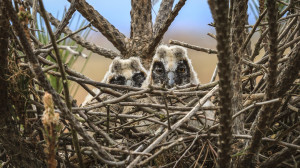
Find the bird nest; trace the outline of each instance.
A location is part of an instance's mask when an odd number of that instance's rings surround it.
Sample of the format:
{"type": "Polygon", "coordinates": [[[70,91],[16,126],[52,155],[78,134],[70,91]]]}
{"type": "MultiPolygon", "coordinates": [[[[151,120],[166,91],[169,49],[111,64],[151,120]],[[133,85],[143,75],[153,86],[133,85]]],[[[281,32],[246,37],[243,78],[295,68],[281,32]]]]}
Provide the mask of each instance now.
{"type": "MultiPolygon", "coordinates": [[[[3,67],[5,89],[1,90],[10,102],[1,113],[1,130],[0,139],[1,161],[16,167],[45,167],[46,163],[50,167],[126,167],[211,167],[235,165],[235,167],[270,167],[274,166],[291,167],[299,165],[300,149],[299,109],[300,105],[299,86],[300,49],[299,36],[299,13],[294,13],[299,7],[294,8],[292,3],[280,2],[287,6],[281,11],[279,20],[275,2],[268,0],[266,10],[260,11],[261,15],[249,34],[245,34],[246,18],[239,18],[247,15],[247,1],[240,3],[233,1],[232,18],[228,17],[229,6],[227,1],[209,1],[215,22],[216,36],[210,35],[217,40],[217,50],[203,48],[176,41],[170,43],[205,52],[218,55],[218,65],[210,83],[196,85],[190,84],[168,88],[149,85],[142,88],[97,82],[73,70],[62,62],[58,48],[66,50],[70,53],[83,56],[81,52],[74,51],[72,47],[57,46],[55,36],[59,37],[62,31],[77,43],[97,54],[113,58],[121,55],[88,42],[76,35],[80,30],[75,33],[65,26],[77,9],[90,23],[86,28],[92,24],[113,43],[124,56],[141,53],[149,65],[156,48],[168,28],[186,1],[180,0],[173,9],[171,4],[166,20],[157,27],[157,32],[148,31],[148,22],[143,20],[132,21],[132,39],[128,39],[85,1],[81,0],[72,1],[70,8],[62,22],[57,21],[51,14],[46,12],[41,1],[38,9],[36,3],[32,13],[37,11],[44,17],[52,44],[44,45],[31,35],[28,26],[28,14],[21,7],[18,16],[15,10],[19,2],[12,3],[8,0],[4,0],[4,5],[0,4],[1,19],[7,23],[0,26],[0,35],[8,49],[2,49],[4,57],[8,54],[9,66],[5,62],[0,62],[3,67]],[[94,97],[92,103],[79,107],[69,94],[68,81],[77,83],[94,97]],[[249,42],[267,11],[268,15],[268,28],[262,26],[262,32],[252,52],[249,42]],[[265,48],[265,55],[258,61],[254,61],[262,47],[265,48]],[[100,94],[95,94],[87,85],[93,86],[100,90],[100,94]],[[53,34],[49,21],[58,28],[57,32],[53,34]],[[279,21],[287,21],[281,25],[279,33],[276,28],[279,21]],[[10,78],[4,76],[7,67],[10,78]],[[235,11],[245,11],[243,15],[235,11]],[[214,105],[204,105],[210,101],[214,105]],[[289,9],[292,14],[285,15],[289,9]],[[139,32],[150,35],[141,36],[139,32]],[[215,80],[218,71],[219,80],[215,80]],[[267,42],[269,47],[262,43],[267,42]],[[233,23],[229,24],[229,18],[233,23]],[[55,55],[51,54],[54,49],[55,55]]],[[[151,19],[151,1],[147,2],[148,6],[139,4],[143,1],[133,1],[132,19],[151,19]],[[147,17],[136,17],[142,11],[149,10],[147,17]]],[[[163,2],[161,8],[165,9],[163,2]]]]}
{"type": "MultiPolygon", "coordinates": [[[[218,121],[213,118],[206,117],[204,111],[208,110],[213,113],[214,111],[218,110],[219,106],[211,106],[201,107],[205,102],[216,94],[218,81],[210,84],[194,86],[189,85],[168,90],[168,89],[150,86],[146,89],[137,88],[125,86],[105,84],[107,88],[101,88],[101,93],[111,96],[108,100],[96,102],[83,107],[74,108],[72,111],[80,117],[86,133],[92,135],[99,144],[106,144],[104,148],[111,152],[111,154],[120,159],[116,164],[128,164],[137,157],[144,161],[137,163],[142,166],[148,165],[159,166],[176,164],[181,165],[187,165],[198,164],[197,160],[201,159],[199,153],[202,145],[207,151],[210,144],[209,150],[212,157],[206,159],[213,164],[216,152],[214,145],[217,136],[212,134],[218,125],[218,121]],[[147,99],[153,99],[156,97],[162,97],[164,104],[157,103],[140,103],[147,99]],[[115,89],[122,90],[121,94],[115,89]],[[120,108],[125,113],[120,113],[120,108]]],[[[87,152],[92,148],[86,148],[87,152]]],[[[99,98],[100,94],[94,96],[99,98]]]]}
{"type": "MultiPolygon", "coordinates": [[[[172,167],[199,166],[214,167],[217,161],[218,153],[219,121],[219,100],[219,81],[204,84],[179,86],[169,89],[149,85],[146,89],[120,85],[109,84],[93,81],[83,76],[79,77],[70,73],[69,78],[82,84],[90,84],[101,90],[97,95],[87,88],[85,89],[93,95],[93,103],[78,108],[73,101],[72,114],[64,114],[58,109],[54,108],[61,116],[61,129],[57,142],[57,157],[59,162],[66,162],[71,166],[78,166],[79,164],[74,143],[80,146],[80,150],[82,162],[88,167],[101,167],[105,165],[116,166],[137,166],[144,167],[149,166],[172,167]],[[217,112],[213,119],[206,116],[204,111],[217,112]],[[144,103],[146,99],[152,100],[156,97],[163,99],[162,103],[148,101],[144,103]],[[205,101],[211,101],[215,105],[203,107],[205,101]],[[80,135],[76,140],[72,134],[72,128],[80,135]],[[109,95],[109,99],[101,99],[109,95]],[[69,115],[71,115],[76,119],[71,119],[69,115]]],[[[292,141],[297,140],[297,132],[284,132],[288,126],[291,129],[295,128],[298,122],[297,108],[300,104],[299,89],[293,89],[285,97],[284,101],[280,98],[269,100],[264,100],[264,93],[254,93],[250,91],[243,94],[243,108],[232,116],[232,120],[239,119],[234,128],[239,127],[239,123],[243,125],[243,132],[233,134],[232,149],[231,155],[233,159],[238,159],[242,155],[246,145],[253,137],[249,134],[251,127],[255,127],[255,120],[260,108],[265,105],[283,102],[281,113],[275,115],[272,126],[267,132],[266,137],[262,139],[263,147],[261,151],[261,159],[271,156],[273,152],[279,151],[285,148],[298,149],[297,145],[293,145],[292,141]],[[240,120],[242,115],[244,120],[240,120]]],[[[262,70],[261,73],[255,73],[245,76],[244,84],[264,73],[262,70]]],[[[76,74],[70,68],[65,71],[76,74]]],[[[297,88],[299,84],[297,80],[293,87],[297,88]]],[[[37,133],[33,138],[31,134],[31,139],[38,139],[37,133]]],[[[258,88],[259,82],[251,88],[258,88]]]]}

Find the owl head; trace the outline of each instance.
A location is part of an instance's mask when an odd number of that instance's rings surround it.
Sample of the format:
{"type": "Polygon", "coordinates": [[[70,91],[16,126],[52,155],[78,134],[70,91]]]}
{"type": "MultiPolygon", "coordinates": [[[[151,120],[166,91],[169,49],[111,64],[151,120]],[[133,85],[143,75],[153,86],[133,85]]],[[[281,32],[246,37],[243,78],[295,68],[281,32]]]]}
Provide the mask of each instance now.
{"type": "MultiPolygon", "coordinates": [[[[114,84],[131,86],[136,87],[141,87],[147,75],[147,71],[145,69],[142,65],[139,58],[133,57],[132,57],[128,59],[121,59],[120,57],[116,57],[112,62],[109,67],[109,69],[106,73],[102,81],[103,83],[114,84]]],[[[93,96],[89,94],[88,94],[82,104],[82,106],[84,106],[92,102],[90,101],[93,100],[93,96]]],[[[96,95],[97,94],[101,91],[100,90],[94,87],[93,91],[96,95]]]]}
{"type": "Polygon", "coordinates": [[[101,81],[104,83],[114,84],[131,86],[136,87],[141,87],[147,75],[147,71],[145,69],[142,65],[139,58],[133,57],[132,57],[128,59],[121,59],[120,57],[116,57],[112,62],[107,73],[105,75],[103,80],[101,81]]]}
{"type": "Polygon", "coordinates": [[[169,89],[176,85],[181,86],[190,83],[195,84],[199,84],[199,81],[197,77],[197,73],[194,70],[190,60],[187,55],[187,51],[185,48],[178,46],[171,46],[169,47],[165,45],[160,45],[157,49],[150,68],[149,73],[143,85],[144,88],[150,84],[156,86],[162,86],[164,83],[169,89]]]}

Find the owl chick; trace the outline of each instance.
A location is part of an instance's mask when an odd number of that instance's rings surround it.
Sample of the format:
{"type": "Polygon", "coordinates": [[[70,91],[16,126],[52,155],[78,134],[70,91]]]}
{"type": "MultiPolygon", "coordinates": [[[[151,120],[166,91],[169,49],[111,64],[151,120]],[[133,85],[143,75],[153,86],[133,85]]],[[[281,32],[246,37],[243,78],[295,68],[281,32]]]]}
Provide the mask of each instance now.
{"type": "Polygon", "coordinates": [[[148,76],[143,84],[146,88],[149,84],[156,86],[161,86],[164,84],[169,88],[176,86],[174,85],[180,86],[191,83],[194,84],[199,84],[199,81],[197,77],[197,73],[194,70],[190,60],[187,55],[187,51],[185,48],[178,46],[173,46],[169,47],[165,45],[159,46],[153,59],[151,67],[148,76]]]}
{"type": "MultiPolygon", "coordinates": [[[[101,81],[104,83],[122,85],[124,85],[136,87],[141,87],[147,75],[147,72],[141,63],[139,58],[135,57],[132,57],[128,59],[121,59],[120,57],[116,57],[112,62],[109,67],[109,69],[105,75],[103,80],[101,81]]],[[[81,106],[84,106],[90,104],[92,99],[93,99],[93,96],[89,94],[85,99],[81,106]]],[[[98,89],[93,89],[94,94],[99,94],[100,90],[98,89]]]]}
{"type": "MultiPolygon", "coordinates": [[[[187,51],[185,48],[178,46],[171,46],[169,47],[165,45],[162,45],[157,48],[156,53],[153,58],[152,64],[146,79],[144,82],[142,87],[146,88],[150,85],[154,86],[158,86],[160,87],[165,86],[168,88],[172,88],[175,86],[182,86],[188,84],[194,84],[196,85],[200,83],[197,77],[197,73],[195,72],[190,59],[188,58],[187,51]]],[[[214,118],[215,112],[207,110],[204,113],[206,117],[210,118],[214,118]]],[[[163,98],[161,96],[157,96],[153,98],[155,99],[157,103],[164,104],[163,98]]],[[[197,97],[185,96],[186,97],[181,99],[187,103],[197,97]]],[[[202,106],[211,106],[213,105],[209,100],[202,106]]],[[[171,105],[176,104],[178,106],[182,104],[177,101],[175,104],[172,99],[171,101],[171,105]]],[[[206,125],[211,125],[214,123],[209,121],[206,122],[202,120],[203,123],[206,123],[206,125]]]]}

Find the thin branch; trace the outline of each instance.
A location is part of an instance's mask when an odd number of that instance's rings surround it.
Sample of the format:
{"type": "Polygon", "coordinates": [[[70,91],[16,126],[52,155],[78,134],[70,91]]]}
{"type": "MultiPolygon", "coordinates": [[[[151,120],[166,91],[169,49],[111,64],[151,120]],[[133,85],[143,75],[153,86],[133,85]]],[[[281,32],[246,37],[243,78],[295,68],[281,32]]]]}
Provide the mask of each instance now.
{"type": "Polygon", "coordinates": [[[157,157],[158,155],[164,152],[164,151],[169,149],[173,147],[179,143],[183,141],[183,138],[180,138],[178,139],[167,146],[160,148],[161,149],[154,154],[148,158],[144,160],[140,163],[139,162],[139,166],[145,165],[146,164],[157,157]]]}
{"type": "MultiPolygon", "coordinates": [[[[232,119],[234,119],[243,113],[244,113],[248,110],[252,108],[268,104],[273,103],[280,101],[282,100],[279,98],[276,99],[274,99],[260,102],[256,103],[254,103],[246,107],[239,111],[234,115],[233,114],[232,119]]],[[[212,126],[211,125],[210,130],[212,130],[219,126],[219,124],[216,124],[212,126]]]]}
{"type": "MultiPolygon", "coordinates": [[[[156,145],[166,138],[171,132],[179,127],[184,123],[188,121],[203,105],[218,89],[218,85],[217,85],[206,95],[202,98],[201,99],[195,107],[185,116],[173,125],[171,126],[171,130],[167,130],[161,135],[154,140],[143,152],[143,153],[147,153],[153,150],[156,145]]],[[[127,166],[127,168],[131,168],[135,166],[138,163],[141,158],[142,157],[138,156],[127,166]]]]}
{"type": "MultiPolygon", "coordinates": [[[[293,148],[285,148],[279,152],[276,153],[272,156],[260,164],[261,167],[270,168],[274,167],[274,165],[278,165],[283,162],[283,161],[287,159],[297,151],[297,149],[293,148]]],[[[299,136],[291,143],[294,144],[299,144],[300,142],[300,136],[299,136]]]]}
{"type": "Polygon", "coordinates": [[[169,43],[171,44],[178,45],[188,48],[198,51],[205,52],[209,54],[217,54],[217,51],[212,49],[204,48],[193,45],[183,42],[175,40],[170,40],[169,43]]]}
{"type": "MultiPolygon", "coordinates": [[[[125,106],[139,106],[155,108],[162,108],[166,109],[166,106],[164,105],[159,104],[143,103],[127,102],[120,102],[120,105],[125,106]]],[[[169,106],[168,104],[168,108],[169,110],[184,111],[189,111],[194,107],[185,107],[169,106]]],[[[212,106],[208,106],[206,107],[202,107],[201,110],[218,110],[219,108],[220,107],[212,106]]]]}
{"type": "Polygon", "coordinates": [[[215,35],[211,33],[207,33],[207,35],[214,39],[216,39],[216,36],[215,35]]]}
{"type": "Polygon", "coordinates": [[[186,154],[191,148],[199,137],[198,138],[198,134],[197,132],[196,136],[190,145],[181,156],[175,163],[173,167],[174,168],[176,168],[177,165],[180,161],[186,154]]]}
{"type": "Polygon", "coordinates": [[[218,71],[218,66],[217,64],[214,70],[213,74],[211,78],[210,83],[214,82],[216,78],[218,71]]]}
{"type": "Polygon", "coordinates": [[[98,151],[105,159],[113,159],[113,157],[106,152],[98,143],[87,134],[85,132],[82,127],[79,123],[75,118],[73,114],[69,111],[67,107],[60,97],[60,95],[53,89],[43,73],[38,60],[34,55],[33,51],[30,44],[27,39],[23,30],[19,22],[18,18],[14,9],[10,1],[8,0],[3,0],[6,5],[7,11],[9,14],[10,20],[12,21],[14,30],[16,31],[19,38],[23,47],[23,49],[31,65],[35,75],[38,80],[45,90],[51,94],[55,103],[62,113],[69,121],[83,138],[89,143],[90,143],[92,147],[98,151]]]}
{"type": "MultiPolygon", "coordinates": [[[[269,60],[269,72],[267,82],[265,100],[273,99],[278,94],[274,94],[274,88],[276,83],[277,71],[277,66],[279,57],[277,55],[278,48],[277,47],[278,42],[277,41],[278,34],[277,25],[277,12],[276,1],[271,0],[267,0],[268,21],[269,25],[269,49],[270,53],[269,60]]],[[[253,134],[253,138],[251,139],[249,147],[247,151],[247,154],[243,156],[241,163],[244,167],[253,167],[255,164],[254,157],[257,153],[261,142],[261,140],[265,133],[267,128],[271,121],[271,117],[274,113],[272,114],[273,104],[267,104],[269,105],[264,105],[257,116],[257,125],[255,129],[253,134]]]]}
{"type": "MultiPolygon", "coordinates": [[[[76,51],[72,48],[76,48],[76,46],[68,46],[61,45],[57,46],[58,49],[62,49],[67,50],[71,53],[70,54],[77,56],[82,56],[83,58],[87,58],[87,55],[81,52],[76,51]]],[[[53,51],[54,47],[51,47],[47,49],[40,49],[34,50],[35,55],[37,55],[41,53],[49,53],[52,49],[53,51]]]]}
{"type": "Polygon", "coordinates": [[[76,11],[75,6],[74,0],[72,0],[71,4],[68,10],[65,14],[64,17],[61,22],[60,25],[58,25],[56,30],[54,34],[55,34],[55,39],[58,39],[61,34],[66,26],[69,24],[69,21],[75,12],[76,11]]]}
{"type": "Polygon", "coordinates": [[[264,17],[264,16],[267,12],[266,8],[261,15],[259,17],[256,22],[251,31],[246,38],[246,39],[243,44],[241,48],[242,48],[243,51],[247,46],[251,38],[256,31],[256,29],[260,24],[260,23],[264,17]]]}
{"type": "MultiPolygon", "coordinates": [[[[75,35],[76,33],[77,32],[79,32],[80,28],[78,31],[75,32],[72,32],[67,26],[64,29],[64,33],[68,35],[66,36],[69,37],[77,43],[84,47],[85,48],[93,52],[104,56],[107,58],[113,59],[114,58],[121,55],[111,50],[104,48],[98,46],[93,43],[87,41],[80,36],[79,35],[75,35]]],[[[60,24],[59,20],[58,20],[49,13],[48,14],[49,20],[51,23],[52,24],[57,27],[57,26],[61,25],[60,24]]]]}
{"type": "Polygon", "coordinates": [[[37,3],[38,1],[37,0],[33,0],[32,9],[32,19],[31,28],[34,28],[32,29],[36,28],[37,24],[37,3]]]}
{"type": "MultiPolygon", "coordinates": [[[[63,87],[64,91],[65,101],[69,111],[72,113],[72,107],[71,103],[69,90],[68,83],[65,70],[58,48],[56,41],[56,38],[52,31],[43,3],[43,1],[41,0],[39,0],[39,3],[42,16],[44,18],[45,22],[54,50],[60,73],[61,73],[63,87]]],[[[78,156],[79,165],[84,168],[82,157],[80,150],[80,146],[79,146],[77,134],[73,127],[74,126],[71,126],[71,130],[73,138],[73,142],[77,156],[78,156]]],[[[63,25],[61,26],[65,26],[67,25],[63,25]]],[[[73,14],[75,11],[74,9],[73,14]]]]}
{"type": "Polygon", "coordinates": [[[110,137],[107,133],[98,127],[93,123],[89,120],[88,119],[87,115],[85,115],[83,111],[79,111],[77,112],[81,115],[80,116],[84,118],[93,130],[103,136],[111,145],[115,145],[118,146],[117,142],[110,137]]]}
{"type": "MultiPolygon", "coordinates": [[[[74,35],[88,28],[91,28],[91,24],[89,24],[75,31],[70,34],[68,34],[62,38],[57,40],[56,43],[59,43],[65,40],[73,35],[74,35]]],[[[52,43],[51,43],[47,45],[42,47],[43,48],[47,48],[52,46],[52,43]]]]}

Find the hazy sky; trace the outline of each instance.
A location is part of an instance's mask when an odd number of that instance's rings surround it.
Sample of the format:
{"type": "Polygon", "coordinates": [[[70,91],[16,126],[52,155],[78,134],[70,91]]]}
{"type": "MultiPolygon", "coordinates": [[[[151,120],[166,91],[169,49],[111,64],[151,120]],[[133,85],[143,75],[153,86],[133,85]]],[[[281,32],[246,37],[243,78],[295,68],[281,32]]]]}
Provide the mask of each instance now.
{"type": "MultiPolygon", "coordinates": [[[[210,12],[209,7],[206,0],[187,0],[185,6],[181,10],[175,20],[170,27],[177,29],[185,28],[183,29],[187,30],[196,31],[202,30],[206,31],[212,28],[206,24],[213,22],[210,12]]],[[[92,5],[95,9],[124,34],[128,35],[130,30],[130,18],[131,0],[87,0],[88,3],[92,5]]],[[[56,16],[58,13],[61,19],[64,8],[69,8],[69,2],[66,0],[44,0],[45,6],[47,10],[56,16]]],[[[154,20],[159,8],[160,1],[153,6],[152,16],[154,20]]],[[[251,13],[249,16],[250,23],[254,21],[254,17],[251,13]]],[[[175,0],[175,5],[179,0],[175,0]]],[[[76,12],[76,16],[79,16],[78,12],[76,12]]]]}
{"type": "MultiPolygon", "coordinates": [[[[206,0],[187,0],[185,4],[172,24],[164,36],[163,43],[168,44],[169,39],[174,39],[203,47],[214,49],[216,44],[215,40],[207,35],[208,32],[215,33],[214,29],[207,25],[213,21],[209,7],[206,0]]],[[[121,32],[128,37],[130,32],[130,18],[131,0],[86,0],[92,6],[121,32]]],[[[188,50],[189,57],[192,59],[194,68],[197,73],[200,81],[205,83],[209,82],[217,62],[216,55],[209,54],[192,50],[188,50]]],[[[100,57],[95,53],[90,59],[83,73],[86,76],[97,81],[101,81],[111,61],[111,60],[100,57]]],[[[69,7],[69,2],[66,0],[44,0],[44,2],[46,9],[61,20],[64,9],[69,7]]],[[[92,32],[90,35],[88,40],[102,47],[116,50],[110,42],[98,32],[96,33],[92,32]]],[[[81,103],[87,93],[84,89],[80,88],[75,98],[81,103]]],[[[154,21],[159,8],[160,2],[153,6],[152,16],[154,21]]],[[[80,14],[76,12],[76,16],[70,28],[75,31],[76,23],[80,14]]],[[[80,71],[82,66],[80,59],[74,67],[74,70],[80,71]]],[[[254,17],[250,13],[249,17],[250,24],[254,24],[254,17]]],[[[175,0],[175,4],[179,1],[175,0]]]]}

